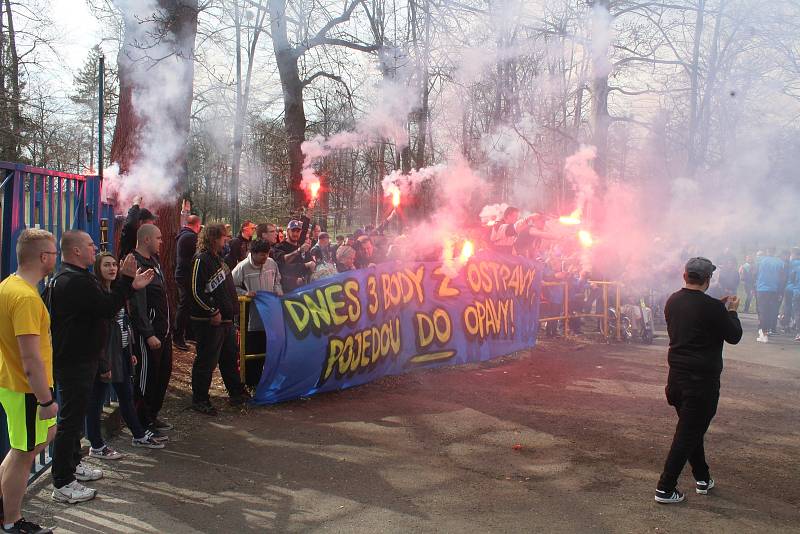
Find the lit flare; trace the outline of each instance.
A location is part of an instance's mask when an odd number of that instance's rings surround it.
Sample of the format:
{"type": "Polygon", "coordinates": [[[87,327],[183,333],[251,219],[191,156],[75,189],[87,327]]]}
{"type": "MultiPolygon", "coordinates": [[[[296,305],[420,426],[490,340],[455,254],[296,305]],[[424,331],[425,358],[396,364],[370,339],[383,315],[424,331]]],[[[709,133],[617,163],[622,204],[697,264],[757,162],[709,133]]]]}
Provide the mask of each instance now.
{"type": "Polygon", "coordinates": [[[585,248],[590,248],[594,243],[594,239],[591,234],[591,233],[585,230],[580,230],[578,233],[578,238],[581,244],[585,248]]]}
{"type": "Polygon", "coordinates": [[[469,240],[464,240],[459,258],[459,262],[463,264],[467,263],[470,257],[472,257],[474,253],[474,244],[469,240]]]}
{"type": "Polygon", "coordinates": [[[559,217],[559,222],[564,225],[572,226],[581,225],[581,210],[582,209],[578,208],[571,213],[571,214],[567,216],[563,216],[559,217]]]}
{"type": "Polygon", "coordinates": [[[319,181],[314,181],[316,182],[311,182],[309,185],[309,189],[312,199],[316,200],[318,197],[319,192],[321,185],[319,181]]]}

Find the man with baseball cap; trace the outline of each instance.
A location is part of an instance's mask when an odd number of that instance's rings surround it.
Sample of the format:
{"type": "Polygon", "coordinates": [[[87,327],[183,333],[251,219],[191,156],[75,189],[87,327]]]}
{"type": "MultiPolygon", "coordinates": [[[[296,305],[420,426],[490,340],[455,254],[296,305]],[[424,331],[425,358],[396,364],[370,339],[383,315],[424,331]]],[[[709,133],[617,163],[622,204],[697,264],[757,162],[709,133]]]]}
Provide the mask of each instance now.
{"type": "Polygon", "coordinates": [[[697,257],[687,261],[684,275],[685,287],[670,296],[665,306],[665,316],[670,340],[668,353],[669,375],[665,391],[668,403],[675,408],[679,417],[673,441],[657,486],[655,501],[659,503],[676,503],[684,500],[684,494],[677,489],[677,481],[687,459],[691,466],[698,494],[707,494],[715,485],[706,462],[703,443],[704,436],[716,412],[719,395],[723,342],[737,344],[742,336],[742,327],[737,315],[739,300],[737,296],[724,296],[720,301],[706,295],[715,266],[707,258],[697,257]]]}
{"type": "Polygon", "coordinates": [[[301,244],[301,236],[303,232],[303,223],[298,220],[291,220],[287,228],[287,239],[270,248],[270,255],[278,265],[280,272],[283,291],[287,293],[306,283],[306,278],[314,269],[316,265],[313,260],[306,261],[304,257],[312,246],[308,239],[301,244]]]}

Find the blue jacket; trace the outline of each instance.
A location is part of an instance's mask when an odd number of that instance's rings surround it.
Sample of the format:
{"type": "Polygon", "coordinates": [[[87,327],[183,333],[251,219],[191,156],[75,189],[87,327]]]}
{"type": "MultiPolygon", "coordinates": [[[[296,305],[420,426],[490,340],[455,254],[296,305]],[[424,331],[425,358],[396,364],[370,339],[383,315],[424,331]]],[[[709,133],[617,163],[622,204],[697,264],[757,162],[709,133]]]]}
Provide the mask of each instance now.
{"type": "Polygon", "coordinates": [[[763,292],[776,292],[780,289],[781,280],[785,266],[783,261],[779,258],[772,256],[762,256],[758,262],[758,268],[756,282],[756,291],[763,292]]]}
{"type": "Polygon", "coordinates": [[[789,270],[787,280],[786,291],[792,291],[796,294],[800,294],[800,259],[794,259],[790,261],[789,270]]]}

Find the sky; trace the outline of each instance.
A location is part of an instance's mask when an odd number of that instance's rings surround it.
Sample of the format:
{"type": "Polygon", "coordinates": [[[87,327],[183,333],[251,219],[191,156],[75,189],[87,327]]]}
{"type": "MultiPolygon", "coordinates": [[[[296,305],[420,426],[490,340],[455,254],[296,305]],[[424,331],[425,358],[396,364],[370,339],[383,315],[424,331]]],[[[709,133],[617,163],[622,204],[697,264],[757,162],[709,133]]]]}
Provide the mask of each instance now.
{"type": "Polygon", "coordinates": [[[81,67],[87,56],[90,49],[101,41],[101,28],[100,24],[91,12],[85,0],[51,0],[49,16],[57,26],[59,31],[54,33],[57,43],[56,47],[63,62],[60,70],[66,71],[71,75],[71,71],[76,71],[81,67]]]}

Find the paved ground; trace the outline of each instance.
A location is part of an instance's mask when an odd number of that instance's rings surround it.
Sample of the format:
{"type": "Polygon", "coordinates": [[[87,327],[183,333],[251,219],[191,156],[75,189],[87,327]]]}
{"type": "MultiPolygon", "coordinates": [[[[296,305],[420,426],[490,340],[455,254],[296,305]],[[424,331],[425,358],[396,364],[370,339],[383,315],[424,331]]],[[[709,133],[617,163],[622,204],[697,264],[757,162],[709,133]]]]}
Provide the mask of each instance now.
{"type": "MultiPolygon", "coordinates": [[[[653,503],[653,491],[676,420],[662,396],[666,372],[664,346],[586,344],[562,341],[543,343],[533,351],[487,364],[405,375],[336,394],[241,413],[228,408],[214,420],[182,410],[187,403],[185,365],[178,371],[166,414],[178,426],[166,451],[132,450],[127,435],[112,442],[129,455],[119,462],[108,462],[107,478],[94,484],[101,494],[95,501],[67,508],[49,500],[48,477],[36,484],[26,508],[31,516],[66,532],[433,532],[682,532],[701,529],[707,532],[800,532],[800,347],[786,337],[766,346],[755,344],[752,319],[745,318],[750,332],[739,347],[728,348],[719,413],[706,440],[717,488],[709,497],[688,493],[687,503],[668,507],[653,503]]],[[[687,472],[681,480],[682,488],[691,490],[692,482],[687,472]]]]}

